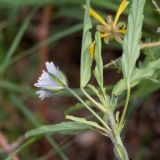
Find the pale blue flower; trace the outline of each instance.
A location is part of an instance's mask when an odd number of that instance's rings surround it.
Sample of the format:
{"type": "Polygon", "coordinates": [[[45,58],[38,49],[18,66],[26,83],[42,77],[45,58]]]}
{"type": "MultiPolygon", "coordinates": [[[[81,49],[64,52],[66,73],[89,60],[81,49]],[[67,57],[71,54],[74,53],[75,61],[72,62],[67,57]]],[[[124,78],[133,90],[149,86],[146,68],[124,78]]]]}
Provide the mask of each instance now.
{"type": "Polygon", "coordinates": [[[54,93],[60,91],[66,88],[67,86],[67,82],[65,77],[61,71],[55,66],[53,62],[48,62],[44,63],[46,64],[47,71],[43,71],[41,75],[38,80],[38,82],[33,85],[39,88],[41,89],[35,93],[38,94],[40,99],[42,100],[47,97],[47,98],[51,96],[53,92],[54,93]]]}

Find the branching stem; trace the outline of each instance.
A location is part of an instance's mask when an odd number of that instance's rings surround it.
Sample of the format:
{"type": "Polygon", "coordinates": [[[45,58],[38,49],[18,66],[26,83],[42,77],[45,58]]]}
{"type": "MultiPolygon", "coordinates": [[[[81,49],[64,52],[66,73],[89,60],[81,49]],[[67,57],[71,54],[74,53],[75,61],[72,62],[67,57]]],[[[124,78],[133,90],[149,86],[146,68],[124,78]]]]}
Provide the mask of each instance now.
{"type": "Polygon", "coordinates": [[[85,96],[96,106],[103,112],[106,113],[106,111],[102,105],[97,102],[87,93],[83,87],[81,87],[81,89],[85,96]]]}
{"type": "Polygon", "coordinates": [[[84,101],[79,95],[76,95],[78,94],[71,89],[69,87],[68,89],[80,102],[93,114],[103,125],[107,130],[107,132],[110,132],[110,129],[98,114],[94,112],[95,111],[91,109],[84,101]]]}
{"type": "Polygon", "coordinates": [[[118,59],[113,60],[102,67],[105,68],[106,68],[106,69],[112,65],[116,63],[120,60],[120,58],[116,58],[118,59]]]}

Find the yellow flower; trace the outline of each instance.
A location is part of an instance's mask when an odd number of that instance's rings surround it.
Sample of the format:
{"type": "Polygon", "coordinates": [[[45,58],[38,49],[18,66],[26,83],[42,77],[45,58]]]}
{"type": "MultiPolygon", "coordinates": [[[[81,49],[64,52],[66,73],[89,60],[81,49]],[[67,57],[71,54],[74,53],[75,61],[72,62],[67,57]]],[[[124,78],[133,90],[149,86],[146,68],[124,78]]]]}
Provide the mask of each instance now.
{"type": "MultiPolygon", "coordinates": [[[[101,24],[97,25],[97,29],[101,34],[101,38],[103,38],[105,43],[109,43],[110,38],[111,40],[114,39],[120,43],[122,43],[123,37],[126,31],[126,24],[123,22],[118,22],[121,15],[127,6],[129,2],[126,0],[122,0],[122,1],[117,11],[114,21],[113,20],[111,16],[107,16],[106,21],[94,10],[91,7],[90,11],[90,15],[101,24]]],[[[90,54],[93,59],[94,53],[95,41],[93,41],[89,48],[90,54]]]]}

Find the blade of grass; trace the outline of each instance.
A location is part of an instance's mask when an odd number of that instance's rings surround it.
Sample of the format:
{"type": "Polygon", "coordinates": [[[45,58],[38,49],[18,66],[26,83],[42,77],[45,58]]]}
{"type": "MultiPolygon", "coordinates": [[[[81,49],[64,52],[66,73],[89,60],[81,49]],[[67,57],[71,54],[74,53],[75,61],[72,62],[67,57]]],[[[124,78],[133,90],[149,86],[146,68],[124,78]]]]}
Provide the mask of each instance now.
{"type": "MultiPolygon", "coordinates": [[[[27,109],[27,105],[26,107],[23,102],[18,98],[19,97],[13,94],[11,94],[9,98],[10,98],[11,103],[14,104],[15,107],[17,107],[17,109],[21,111],[27,119],[31,122],[33,126],[38,127],[42,125],[42,122],[34,115],[27,109]]],[[[68,160],[68,159],[64,153],[54,139],[49,136],[46,136],[46,138],[48,141],[53,147],[57,153],[61,158],[63,160],[68,160]]],[[[20,148],[17,153],[20,151],[22,146],[20,148]]]]}
{"type": "Polygon", "coordinates": [[[1,67],[0,70],[2,70],[3,73],[8,66],[9,66],[11,59],[17,48],[17,47],[19,44],[27,29],[34,14],[37,10],[38,9],[36,6],[36,9],[35,7],[27,17],[23,23],[22,24],[15,38],[14,39],[12,44],[9,49],[7,54],[6,55],[4,62],[3,61],[2,66],[0,66],[1,67]]]}
{"type": "Polygon", "coordinates": [[[41,45],[48,44],[55,42],[69,35],[79,31],[82,30],[83,26],[83,24],[81,23],[79,23],[67,29],[63,29],[63,31],[61,31],[55,34],[48,38],[48,40],[44,41],[41,43],[39,43],[28,49],[24,51],[23,51],[20,53],[14,58],[13,59],[11,63],[12,64],[20,59],[33,53],[38,50],[38,49],[41,45]]]}
{"type": "Polygon", "coordinates": [[[26,142],[13,152],[13,154],[4,159],[7,160],[13,160],[12,157],[16,155],[22,150],[29,145],[36,141],[39,137],[34,137],[30,139],[26,141],[26,142]]]}
{"type": "Polygon", "coordinates": [[[25,93],[25,95],[32,97],[36,97],[35,92],[35,90],[31,89],[31,88],[26,86],[26,87],[15,84],[12,82],[10,82],[6,80],[1,80],[0,83],[0,88],[3,89],[17,93],[25,93]]]}

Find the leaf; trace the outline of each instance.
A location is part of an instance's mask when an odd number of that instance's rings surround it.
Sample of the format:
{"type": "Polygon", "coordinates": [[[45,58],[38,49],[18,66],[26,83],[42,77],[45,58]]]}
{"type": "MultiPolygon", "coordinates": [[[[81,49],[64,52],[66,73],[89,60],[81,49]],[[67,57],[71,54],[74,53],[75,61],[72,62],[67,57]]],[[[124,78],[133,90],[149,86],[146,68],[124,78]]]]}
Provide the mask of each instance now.
{"type": "Polygon", "coordinates": [[[101,43],[101,37],[99,32],[96,32],[95,37],[95,50],[94,57],[96,62],[96,66],[94,71],[94,75],[101,89],[102,87],[103,89],[103,63],[101,49],[102,48],[101,43]]]}
{"type": "MultiPolygon", "coordinates": [[[[101,88],[101,92],[98,90],[99,89],[94,86],[90,84],[89,84],[86,86],[90,89],[91,89],[92,92],[97,96],[100,101],[100,102],[104,103],[104,104],[108,103],[108,96],[104,93],[106,93],[106,88],[101,88]],[[102,95],[102,93],[103,93],[103,94],[102,95]],[[105,95],[105,96],[104,97],[104,95],[105,95]]],[[[107,105],[105,105],[105,106],[106,106],[107,105]]]]}
{"type": "Polygon", "coordinates": [[[140,43],[141,33],[143,21],[143,11],[144,5],[146,0],[132,0],[132,3],[130,12],[129,16],[128,21],[127,33],[124,39],[123,46],[123,51],[122,58],[121,63],[122,61],[122,66],[123,76],[126,81],[130,84],[131,76],[133,75],[133,71],[135,67],[136,62],[140,54],[140,43]]]}
{"type": "MultiPolygon", "coordinates": [[[[142,81],[142,80],[152,78],[152,77],[156,70],[160,69],[160,59],[156,60],[155,60],[148,63],[146,67],[142,68],[135,68],[132,76],[130,82],[130,86],[133,87],[142,81]]],[[[116,95],[120,95],[123,91],[127,89],[125,81],[125,79],[123,79],[119,81],[114,88],[112,92],[112,94],[116,95]]]]}
{"type": "Polygon", "coordinates": [[[57,133],[66,134],[78,134],[76,133],[81,132],[85,130],[91,129],[91,126],[77,122],[63,122],[58,124],[52,125],[48,125],[42,126],[36,129],[32,130],[29,131],[25,133],[25,138],[29,138],[29,137],[42,135],[51,134],[57,133]]]}
{"type": "MultiPolygon", "coordinates": [[[[79,103],[75,104],[77,105],[72,106],[68,109],[66,110],[64,114],[66,115],[76,111],[80,109],[81,109],[85,108],[83,104],[79,103]]],[[[92,107],[92,103],[88,100],[84,102],[91,107],[92,107]]]]}
{"type": "Polygon", "coordinates": [[[67,115],[66,118],[67,119],[77,122],[88,125],[101,130],[105,131],[106,130],[95,122],[86,120],[85,118],[81,118],[73,116],[71,116],[67,115]]]}
{"type": "Polygon", "coordinates": [[[91,23],[89,10],[90,8],[90,0],[87,0],[86,3],[85,14],[84,21],[84,25],[82,41],[81,58],[81,64],[80,79],[80,83],[81,87],[85,87],[88,82],[90,79],[91,75],[91,71],[92,61],[93,61],[89,53],[89,47],[92,42],[91,33],[89,30],[92,28],[92,24],[91,23]]]}
{"type": "Polygon", "coordinates": [[[101,100],[101,98],[99,90],[94,86],[90,84],[87,85],[87,86],[93,93],[95,95],[101,100]]]}
{"type": "MultiPolygon", "coordinates": [[[[36,117],[36,115],[31,112],[28,108],[23,102],[23,101],[18,98],[21,98],[13,94],[12,93],[9,97],[9,99],[14,106],[22,113],[25,118],[31,122],[33,126],[37,127],[42,125],[42,123],[38,117],[36,117]]],[[[63,151],[59,145],[53,138],[54,137],[47,136],[45,137],[46,139],[54,149],[54,152],[58,154],[61,158],[62,160],[66,160],[68,159],[63,151]]],[[[29,143],[28,142],[32,142],[32,140],[30,139],[28,140],[27,141],[27,142],[23,143],[23,145],[18,147],[14,152],[13,155],[14,153],[16,154],[20,152],[23,148],[27,147],[29,143]],[[27,143],[27,145],[25,144],[27,143]]],[[[38,137],[34,137],[35,140],[38,137]]]]}

